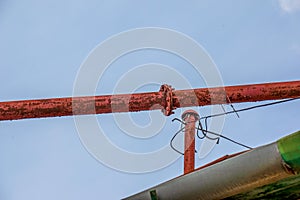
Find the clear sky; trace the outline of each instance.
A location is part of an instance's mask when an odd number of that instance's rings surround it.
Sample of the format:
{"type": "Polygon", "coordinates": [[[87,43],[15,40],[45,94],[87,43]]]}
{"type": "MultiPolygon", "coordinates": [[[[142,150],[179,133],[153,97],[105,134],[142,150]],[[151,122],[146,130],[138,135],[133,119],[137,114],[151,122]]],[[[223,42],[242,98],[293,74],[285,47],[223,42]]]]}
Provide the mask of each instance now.
{"type": "MultiPolygon", "coordinates": [[[[291,80],[300,80],[300,0],[232,1],[114,1],[35,1],[0,0],[0,101],[72,96],[74,82],[81,65],[89,54],[98,44],[111,36],[130,29],[146,27],[159,27],[171,29],[184,33],[203,46],[216,64],[225,85],[230,85],[291,80]]],[[[76,129],[73,117],[38,119],[0,122],[0,200],[9,200],[70,199],[74,200],[89,199],[119,199],[178,176],[182,174],[182,157],[167,167],[154,172],[138,174],[117,171],[102,164],[89,154],[81,142],[76,129]]],[[[299,101],[271,107],[240,113],[241,119],[234,116],[227,116],[222,134],[254,147],[269,143],[299,129],[299,101]]],[[[125,72],[141,64],[152,62],[166,64],[185,76],[193,88],[205,87],[204,82],[193,74],[188,63],[173,55],[158,51],[145,51],[131,55],[116,63],[107,71],[97,89],[97,94],[110,94],[116,83],[125,72]]],[[[164,128],[155,137],[142,141],[142,145],[135,139],[127,136],[117,126],[112,115],[104,115],[96,117],[106,133],[111,133],[110,138],[115,144],[141,153],[153,150],[167,144],[180,125],[170,122],[173,117],[180,117],[182,109],[177,109],[174,115],[166,119],[164,128]]],[[[245,149],[222,139],[209,155],[196,161],[196,165],[200,166],[226,154],[234,153],[245,149]]],[[[132,114],[132,119],[142,126],[152,121],[146,112],[132,114]]],[[[137,91],[158,91],[159,85],[141,88],[137,91]]],[[[199,108],[200,114],[208,113],[207,108],[199,108]]],[[[236,109],[255,104],[235,105],[236,109]]],[[[202,141],[197,141],[198,147],[202,141]]]]}

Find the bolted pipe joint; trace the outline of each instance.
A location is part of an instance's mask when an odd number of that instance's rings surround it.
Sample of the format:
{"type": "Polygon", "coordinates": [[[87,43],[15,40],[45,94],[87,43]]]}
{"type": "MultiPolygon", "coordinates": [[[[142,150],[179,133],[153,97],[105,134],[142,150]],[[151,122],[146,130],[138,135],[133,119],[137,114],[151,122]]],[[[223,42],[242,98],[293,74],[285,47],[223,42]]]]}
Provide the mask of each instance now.
{"type": "Polygon", "coordinates": [[[161,93],[163,98],[161,104],[163,107],[162,111],[165,116],[170,116],[168,115],[174,114],[174,112],[173,110],[177,108],[174,105],[174,100],[175,96],[173,92],[174,88],[173,89],[171,85],[164,84],[162,85],[161,86],[159,92],[161,93]]]}

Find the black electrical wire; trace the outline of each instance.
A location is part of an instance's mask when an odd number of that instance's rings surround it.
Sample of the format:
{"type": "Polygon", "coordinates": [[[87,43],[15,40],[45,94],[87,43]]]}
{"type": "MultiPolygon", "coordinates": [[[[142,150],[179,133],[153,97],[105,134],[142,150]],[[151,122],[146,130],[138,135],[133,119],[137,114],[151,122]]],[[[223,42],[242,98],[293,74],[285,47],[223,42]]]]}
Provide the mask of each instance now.
{"type": "Polygon", "coordinates": [[[176,149],[173,145],[173,141],[181,131],[185,129],[185,127],[182,127],[180,130],[175,133],[170,141],[170,146],[173,150],[182,155],[183,155],[185,154],[176,149]]]}
{"type": "Polygon", "coordinates": [[[288,99],[280,101],[273,102],[259,105],[249,107],[240,109],[227,112],[211,115],[210,116],[200,117],[200,120],[203,119],[207,120],[205,119],[215,117],[226,115],[229,114],[236,113],[244,111],[246,111],[262,107],[264,107],[272,105],[279,104],[291,101],[298,100],[300,99],[300,98],[291,98],[293,99],[288,99]]]}
{"type": "MultiPolygon", "coordinates": [[[[207,133],[212,134],[218,137],[220,137],[236,144],[244,147],[249,149],[253,149],[252,148],[227,137],[217,133],[203,129],[203,128],[200,121],[199,120],[199,124],[197,128],[195,128],[197,131],[197,137],[200,139],[209,138],[207,139],[214,140],[218,140],[217,142],[218,144],[219,138],[212,138],[208,136],[207,137],[207,133]],[[200,137],[198,131],[198,130],[202,131],[203,135],[203,137],[200,137]]],[[[181,152],[174,147],[173,144],[174,139],[178,136],[177,135],[185,129],[185,127],[182,127],[180,130],[175,133],[170,141],[170,145],[173,150],[182,155],[184,155],[185,154],[181,152]]],[[[177,121],[181,122],[181,124],[186,125],[186,123],[181,120],[177,118],[174,118],[172,121],[172,122],[176,120],[177,121]]]]}
{"type": "MultiPolygon", "coordinates": [[[[220,137],[229,141],[236,144],[244,147],[250,149],[254,149],[250,147],[234,140],[227,137],[223,135],[210,131],[205,130],[200,128],[195,128],[198,130],[200,130],[206,132],[206,134],[204,134],[204,136],[210,139],[207,135],[207,133],[212,134],[216,136],[220,137]]],[[[212,139],[215,140],[219,138],[217,138],[212,139]]]]}
{"type": "MultiPolygon", "coordinates": [[[[236,110],[231,103],[231,106],[233,109],[232,111],[221,113],[203,117],[200,117],[198,127],[196,128],[197,132],[197,136],[200,140],[201,139],[207,138],[211,140],[217,140],[217,143],[219,143],[219,138],[222,138],[227,140],[231,142],[249,149],[253,149],[252,148],[248,146],[229,138],[223,135],[210,131],[207,130],[208,124],[207,120],[209,118],[221,116],[229,114],[236,113],[239,118],[238,112],[246,111],[258,108],[274,105],[283,103],[300,99],[300,97],[298,98],[287,99],[285,100],[279,101],[258,105],[244,108],[236,110]],[[207,137],[207,133],[217,136],[216,138],[212,138],[208,136],[207,137]],[[201,123],[202,118],[203,120],[204,118],[205,128],[205,130],[203,127],[201,123]],[[204,136],[200,137],[198,132],[200,130],[204,136]]],[[[172,122],[176,120],[177,121],[181,122],[181,127],[179,131],[175,133],[170,141],[170,145],[172,149],[182,155],[184,155],[185,154],[181,152],[176,149],[173,145],[173,141],[181,131],[183,131],[185,127],[182,126],[187,124],[186,123],[178,118],[173,118],[172,122]]]]}
{"type": "MultiPolygon", "coordinates": [[[[199,121],[198,128],[196,128],[197,132],[197,137],[200,139],[204,139],[205,137],[211,140],[219,140],[219,138],[212,138],[208,136],[207,135],[207,131],[208,133],[207,128],[207,124],[205,124],[205,128],[204,130],[200,120],[199,121]],[[199,136],[199,132],[197,131],[201,130],[203,135],[203,137],[201,137],[199,136]]],[[[218,141],[217,142],[218,144],[218,141]]]]}

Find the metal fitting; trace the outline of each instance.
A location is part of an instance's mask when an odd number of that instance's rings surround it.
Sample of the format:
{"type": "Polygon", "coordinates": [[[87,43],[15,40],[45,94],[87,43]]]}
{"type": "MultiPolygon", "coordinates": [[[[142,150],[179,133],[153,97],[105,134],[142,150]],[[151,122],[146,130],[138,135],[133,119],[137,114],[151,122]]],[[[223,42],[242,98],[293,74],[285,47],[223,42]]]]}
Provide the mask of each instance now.
{"type": "Polygon", "coordinates": [[[188,110],[184,111],[184,112],[181,117],[183,121],[184,121],[187,116],[192,115],[194,116],[196,121],[200,119],[200,118],[199,114],[195,111],[190,109],[191,110],[188,110]]]}
{"type": "Polygon", "coordinates": [[[164,115],[168,116],[175,113],[172,110],[177,108],[173,106],[174,96],[173,92],[174,88],[173,89],[170,85],[164,84],[162,85],[161,86],[159,92],[161,92],[163,97],[162,105],[163,107],[162,111],[164,115]]]}

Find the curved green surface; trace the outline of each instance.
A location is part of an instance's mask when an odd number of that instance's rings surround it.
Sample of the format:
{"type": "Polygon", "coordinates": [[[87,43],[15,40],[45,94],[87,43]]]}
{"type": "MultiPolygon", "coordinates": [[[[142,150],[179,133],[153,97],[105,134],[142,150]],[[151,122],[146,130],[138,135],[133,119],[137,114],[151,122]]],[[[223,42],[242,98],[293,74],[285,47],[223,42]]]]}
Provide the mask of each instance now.
{"type": "Polygon", "coordinates": [[[259,187],[247,192],[238,194],[224,199],[228,200],[242,200],[261,199],[265,199],[280,200],[284,199],[295,200],[300,199],[300,175],[296,175],[298,176],[293,176],[276,182],[274,183],[259,187]]]}
{"type": "Polygon", "coordinates": [[[281,139],[277,141],[278,148],[283,160],[291,167],[293,171],[297,174],[300,172],[300,131],[298,131],[281,139]]]}
{"type": "MultiPolygon", "coordinates": [[[[238,194],[224,199],[228,200],[239,200],[262,199],[274,199],[278,200],[285,199],[289,199],[293,200],[300,199],[300,175],[295,175],[297,176],[292,176],[282,180],[277,181],[277,182],[269,184],[259,187],[247,192],[238,194]]],[[[282,158],[286,164],[290,166],[295,173],[300,174],[300,131],[298,131],[281,139],[277,141],[277,145],[282,158]]]]}

